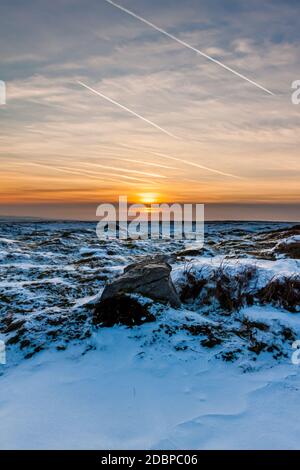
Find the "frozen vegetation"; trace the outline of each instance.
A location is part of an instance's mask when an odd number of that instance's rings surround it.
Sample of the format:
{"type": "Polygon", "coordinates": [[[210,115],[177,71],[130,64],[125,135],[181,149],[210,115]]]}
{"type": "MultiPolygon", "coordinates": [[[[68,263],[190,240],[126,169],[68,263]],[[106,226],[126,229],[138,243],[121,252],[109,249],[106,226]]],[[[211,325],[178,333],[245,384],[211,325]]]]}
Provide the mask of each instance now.
{"type": "Polygon", "coordinates": [[[299,448],[300,367],[292,362],[294,342],[300,338],[300,226],[295,224],[222,222],[207,224],[204,248],[190,247],[183,241],[98,241],[93,223],[14,221],[2,219],[0,229],[0,339],[5,341],[7,364],[0,366],[0,448],[159,448],[166,449],[195,448],[204,449],[299,448]],[[172,282],[182,305],[172,305],[148,298],[148,293],[133,293],[129,304],[145,309],[147,321],[128,325],[127,319],[108,327],[99,321],[95,324],[95,309],[106,286],[116,280],[128,265],[146,261],[170,264],[172,282]]]}

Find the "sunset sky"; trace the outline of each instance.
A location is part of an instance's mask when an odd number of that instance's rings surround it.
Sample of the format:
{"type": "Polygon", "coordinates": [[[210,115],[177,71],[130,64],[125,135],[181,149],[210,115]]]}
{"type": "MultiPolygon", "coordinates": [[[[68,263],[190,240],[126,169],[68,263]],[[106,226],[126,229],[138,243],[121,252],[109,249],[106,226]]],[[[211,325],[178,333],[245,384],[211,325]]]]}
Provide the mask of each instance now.
{"type": "Polygon", "coordinates": [[[300,0],[225,0],[115,0],[120,4],[180,39],[256,82],[275,94],[268,93],[150,27],[103,0],[1,0],[0,33],[0,79],[7,83],[7,104],[0,107],[0,157],[1,161],[0,190],[0,215],[17,215],[85,219],[95,219],[97,205],[124,195],[135,202],[195,202],[208,204],[210,218],[299,220],[300,194],[300,107],[291,103],[291,83],[300,78],[300,0]],[[146,121],[80,85],[79,81],[143,117],[146,121]]]}

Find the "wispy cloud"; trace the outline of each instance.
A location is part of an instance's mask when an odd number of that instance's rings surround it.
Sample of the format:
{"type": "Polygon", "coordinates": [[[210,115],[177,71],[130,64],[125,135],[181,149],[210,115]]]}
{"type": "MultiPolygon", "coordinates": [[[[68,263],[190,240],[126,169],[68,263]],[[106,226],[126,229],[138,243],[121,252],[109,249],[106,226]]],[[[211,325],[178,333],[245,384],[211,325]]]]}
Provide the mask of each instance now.
{"type": "Polygon", "coordinates": [[[95,94],[99,96],[120,108],[124,110],[138,118],[154,127],[160,131],[166,134],[171,137],[178,139],[179,137],[176,136],[170,132],[141,115],[132,110],[113,99],[94,89],[90,87],[84,83],[80,81],[77,83],[86,88],[95,94]]]}
{"type": "Polygon", "coordinates": [[[132,159],[130,158],[112,157],[109,158],[119,160],[126,162],[135,163],[141,165],[156,167],[164,169],[172,169],[177,170],[178,168],[179,167],[170,166],[162,164],[144,161],[132,159]]]}
{"type": "Polygon", "coordinates": [[[27,1],[24,5],[5,2],[0,20],[1,74],[7,85],[7,108],[0,112],[1,126],[0,147],[2,193],[14,187],[17,195],[25,187],[35,195],[42,182],[54,189],[68,182],[79,188],[88,181],[94,193],[112,196],[117,192],[150,186],[175,198],[204,198],[208,201],[274,200],[277,194],[281,200],[300,200],[299,180],[299,108],[290,104],[290,83],[298,77],[300,60],[299,27],[300,4],[290,1],[262,2],[258,0],[228,3],[220,0],[179,2],[172,0],[172,9],[169,2],[123,1],[175,37],[271,89],[277,95],[271,98],[227,71],[174,40],[104,2],[89,0],[71,11],[67,2],[60,2],[60,15],[54,14],[52,3],[27,1]],[[77,84],[77,80],[91,85],[96,90],[181,139],[176,139],[139,118],[131,118],[128,112],[102,97],[101,101],[77,84]],[[100,164],[109,168],[86,166],[86,163],[100,164]],[[35,162],[46,167],[31,166],[35,162]]]}
{"type": "MultiPolygon", "coordinates": [[[[150,177],[153,178],[167,178],[167,176],[161,174],[155,173],[146,172],[142,171],[124,168],[122,168],[118,166],[117,170],[123,172],[128,173],[132,173],[150,177]]],[[[77,165],[88,166],[88,167],[108,169],[111,170],[116,170],[116,168],[112,166],[102,165],[104,164],[85,162],[77,161],[77,165]]]]}
{"type": "Polygon", "coordinates": [[[101,173],[100,175],[96,172],[91,172],[77,169],[66,167],[48,165],[40,163],[34,162],[29,162],[28,165],[35,166],[42,168],[50,169],[51,171],[58,172],[66,173],[70,175],[80,176],[100,182],[103,184],[107,184],[110,179],[110,182],[118,182],[120,178],[123,179],[133,180],[135,183],[122,182],[125,184],[131,184],[135,185],[137,183],[143,183],[141,184],[149,183],[149,181],[143,179],[130,176],[123,175],[116,173],[101,173]]]}
{"type": "Polygon", "coordinates": [[[214,63],[228,71],[234,75],[244,80],[262,90],[271,95],[274,95],[274,93],[260,84],[237,71],[221,62],[221,61],[214,58],[210,55],[193,46],[170,33],[139,15],[124,7],[116,3],[111,0],[104,0],[108,3],[142,22],[176,42],[181,45],[189,49],[214,63]]]}
{"type": "MultiPolygon", "coordinates": [[[[179,162],[182,164],[205,170],[214,173],[224,176],[233,178],[242,179],[244,179],[239,176],[233,174],[224,172],[217,169],[215,169],[187,160],[183,158],[180,158],[164,154],[164,153],[152,151],[153,150],[143,149],[144,151],[153,155],[159,156],[173,161],[179,162]]],[[[130,148],[134,150],[140,151],[140,149],[133,147],[128,147],[128,146],[124,144],[124,146],[130,148]]]]}

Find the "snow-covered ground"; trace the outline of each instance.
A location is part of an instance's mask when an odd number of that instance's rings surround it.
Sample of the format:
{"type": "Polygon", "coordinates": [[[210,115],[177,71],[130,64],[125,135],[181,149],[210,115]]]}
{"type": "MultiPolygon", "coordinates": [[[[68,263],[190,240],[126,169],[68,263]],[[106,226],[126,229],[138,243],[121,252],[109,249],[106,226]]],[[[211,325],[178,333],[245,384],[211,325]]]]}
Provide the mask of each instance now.
{"type": "MultiPolygon", "coordinates": [[[[159,253],[171,256],[173,279],[178,289],[183,289],[192,272],[194,279],[210,278],[219,268],[235,283],[245,268],[254,270],[246,287],[249,291],[262,289],[273,279],[299,276],[299,260],[275,255],[274,248],[278,243],[277,231],[293,224],[227,223],[211,224],[207,229],[205,249],[198,255],[186,256],[184,242],[119,242],[101,243],[95,238],[94,223],[22,223],[2,222],[0,233],[0,336],[7,344],[7,365],[0,365],[0,449],[294,449],[299,449],[300,415],[300,365],[292,364],[293,342],[300,337],[300,314],[269,304],[244,305],[236,311],[225,312],[219,304],[202,305],[198,298],[191,298],[178,309],[155,305],[157,321],[132,328],[121,326],[97,329],[91,325],[92,308],[106,282],[122,271],[123,267],[139,257],[159,253]],[[216,341],[207,347],[207,337],[216,341]]],[[[212,277],[209,286],[210,290],[216,279],[212,277]]]]}
{"type": "MultiPolygon", "coordinates": [[[[0,438],[1,448],[20,449],[85,449],[191,449],[295,449],[299,448],[300,366],[292,365],[290,358],[284,363],[269,367],[267,363],[253,370],[246,371],[247,360],[238,365],[221,362],[214,358],[214,354],[198,348],[188,352],[175,351],[168,347],[148,347],[143,351],[140,340],[134,336],[140,334],[122,327],[115,327],[98,332],[93,339],[97,348],[82,356],[79,348],[73,347],[64,352],[44,352],[12,369],[2,377],[0,393],[0,438]]],[[[138,327],[144,335],[151,326],[138,327]]]]}

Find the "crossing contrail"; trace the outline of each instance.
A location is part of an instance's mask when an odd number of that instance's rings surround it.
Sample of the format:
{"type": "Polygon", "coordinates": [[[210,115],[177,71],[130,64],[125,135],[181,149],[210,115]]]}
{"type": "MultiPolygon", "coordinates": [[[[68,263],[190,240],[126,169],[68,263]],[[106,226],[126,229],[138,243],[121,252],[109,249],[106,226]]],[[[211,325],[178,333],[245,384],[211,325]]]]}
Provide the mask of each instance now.
{"type": "Polygon", "coordinates": [[[94,180],[98,182],[107,183],[111,182],[113,183],[120,182],[118,178],[134,180],[134,182],[122,181],[123,184],[131,185],[142,184],[152,184],[147,180],[129,176],[112,173],[106,174],[108,173],[101,173],[102,179],[96,173],[87,171],[77,170],[72,168],[64,167],[56,167],[49,165],[39,163],[35,162],[27,162],[28,165],[40,167],[50,169],[59,172],[70,174],[77,176],[83,176],[90,179],[94,180]]]}
{"type": "MultiPolygon", "coordinates": [[[[157,173],[153,173],[145,172],[137,170],[122,168],[119,167],[118,170],[119,171],[127,173],[132,173],[144,176],[147,176],[157,178],[168,178],[165,176],[157,173]]],[[[81,164],[85,166],[93,167],[97,167],[110,170],[115,170],[115,167],[101,164],[97,163],[85,162],[77,161],[77,164],[81,164]]]]}
{"type": "Polygon", "coordinates": [[[175,170],[179,168],[177,167],[166,165],[160,164],[146,161],[142,161],[129,158],[115,157],[108,157],[111,159],[116,160],[120,160],[125,162],[129,162],[136,163],[142,165],[156,167],[166,169],[171,169],[175,170]]]}
{"type": "Polygon", "coordinates": [[[79,84],[95,94],[112,103],[135,116],[159,130],[169,136],[177,139],[181,139],[177,136],[176,136],[158,125],[137,113],[118,102],[94,89],[84,83],[80,81],[78,81],[78,85],[79,84]]]}
{"type": "Polygon", "coordinates": [[[210,172],[229,177],[237,179],[243,179],[242,177],[229,173],[228,173],[209,167],[196,163],[192,162],[188,160],[168,155],[165,154],[160,152],[157,152],[150,150],[144,148],[142,149],[135,147],[129,146],[125,144],[121,144],[122,146],[133,150],[140,151],[144,151],[150,154],[171,160],[183,163],[187,165],[206,170],[210,172]]]}
{"type": "Polygon", "coordinates": [[[103,0],[110,4],[122,11],[137,19],[147,25],[185,47],[193,51],[211,61],[235,75],[246,81],[269,94],[274,96],[274,93],[268,89],[228,66],[223,63],[200,50],[194,47],[188,43],[178,38],[172,34],[161,28],[149,21],[128,9],[118,4],[111,0],[103,0]]]}

